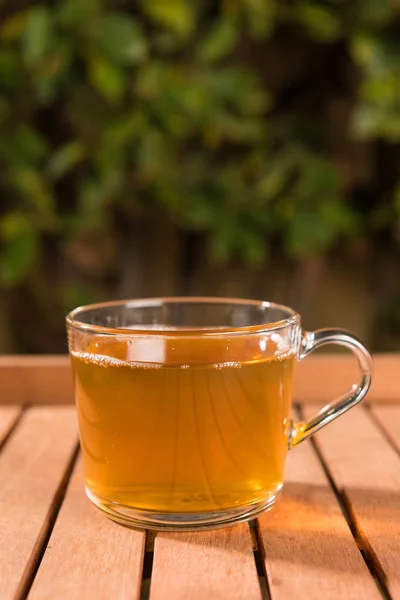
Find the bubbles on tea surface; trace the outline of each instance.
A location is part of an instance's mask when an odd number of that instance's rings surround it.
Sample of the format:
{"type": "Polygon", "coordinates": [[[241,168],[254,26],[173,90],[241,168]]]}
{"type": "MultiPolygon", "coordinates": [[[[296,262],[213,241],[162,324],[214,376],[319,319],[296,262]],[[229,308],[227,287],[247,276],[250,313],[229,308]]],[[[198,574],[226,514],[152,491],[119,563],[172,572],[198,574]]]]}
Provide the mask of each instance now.
{"type": "Polygon", "coordinates": [[[184,364],[180,365],[180,368],[183,369],[189,369],[190,367],[191,366],[187,364],[184,364]]]}
{"type": "Polygon", "coordinates": [[[295,353],[291,350],[287,350],[287,351],[280,354],[273,358],[275,359],[272,360],[279,361],[283,361],[291,357],[295,357],[295,353]]]}
{"type": "Polygon", "coordinates": [[[135,369],[159,369],[163,366],[158,363],[148,363],[134,362],[126,361],[112,357],[104,355],[93,354],[86,352],[81,352],[73,351],[71,354],[86,364],[90,364],[106,368],[111,367],[127,367],[135,369]]]}
{"type": "Polygon", "coordinates": [[[226,362],[213,364],[213,368],[217,370],[221,370],[225,368],[239,368],[243,367],[241,362],[233,361],[228,361],[226,362]]]}
{"type": "Polygon", "coordinates": [[[107,367],[120,367],[125,365],[124,361],[113,357],[95,354],[87,352],[81,352],[73,351],[71,354],[86,364],[93,364],[98,366],[107,367]]]}
{"type": "Polygon", "coordinates": [[[151,363],[131,362],[126,362],[125,365],[131,368],[136,369],[159,369],[163,366],[162,365],[158,363],[151,363]]]}
{"type": "MultiPolygon", "coordinates": [[[[134,331],[132,332],[139,331],[158,331],[162,332],[179,331],[181,328],[175,326],[169,325],[164,325],[156,323],[149,323],[145,324],[133,324],[124,326],[124,329],[128,329],[134,331]]],[[[183,330],[186,328],[181,329],[183,330]]]]}

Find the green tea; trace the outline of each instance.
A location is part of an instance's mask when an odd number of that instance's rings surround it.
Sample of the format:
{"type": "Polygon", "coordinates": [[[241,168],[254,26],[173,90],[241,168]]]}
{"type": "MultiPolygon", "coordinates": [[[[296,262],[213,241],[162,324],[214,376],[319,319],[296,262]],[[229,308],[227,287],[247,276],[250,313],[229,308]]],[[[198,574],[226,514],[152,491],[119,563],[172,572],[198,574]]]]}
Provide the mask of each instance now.
{"type": "Polygon", "coordinates": [[[163,351],[162,362],[142,362],[132,359],[128,340],[100,337],[91,342],[84,351],[72,353],[86,484],[91,493],[103,501],[118,503],[134,509],[176,513],[193,513],[215,511],[251,505],[274,496],[282,485],[290,424],[289,418],[295,357],[291,354],[260,357],[249,342],[236,340],[232,352],[217,347],[221,340],[198,341],[195,337],[189,344],[168,341],[167,352],[163,351]],[[213,356],[213,362],[207,362],[207,356],[213,356]],[[220,356],[228,360],[214,362],[220,356]]]}

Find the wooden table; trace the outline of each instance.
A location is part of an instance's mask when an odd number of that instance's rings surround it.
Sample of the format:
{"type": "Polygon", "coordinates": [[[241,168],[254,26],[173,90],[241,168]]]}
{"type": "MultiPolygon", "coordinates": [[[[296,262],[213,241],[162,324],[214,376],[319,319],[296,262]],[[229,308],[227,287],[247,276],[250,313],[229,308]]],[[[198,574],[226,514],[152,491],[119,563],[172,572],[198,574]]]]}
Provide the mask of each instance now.
{"type": "MultiPolygon", "coordinates": [[[[291,452],[288,458],[284,494],[277,507],[252,523],[206,533],[156,534],[124,528],[112,522],[91,506],[84,493],[69,365],[67,357],[2,357],[0,364],[0,599],[56,600],[60,599],[111,600],[145,599],[156,600],[257,600],[269,598],[276,600],[346,599],[363,600],[385,598],[400,599],[400,356],[386,355],[375,358],[375,380],[367,401],[291,452]]],[[[357,369],[351,357],[323,355],[308,359],[299,367],[295,399],[304,415],[315,413],[317,401],[325,402],[344,390],[355,377],[357,369]]]]}

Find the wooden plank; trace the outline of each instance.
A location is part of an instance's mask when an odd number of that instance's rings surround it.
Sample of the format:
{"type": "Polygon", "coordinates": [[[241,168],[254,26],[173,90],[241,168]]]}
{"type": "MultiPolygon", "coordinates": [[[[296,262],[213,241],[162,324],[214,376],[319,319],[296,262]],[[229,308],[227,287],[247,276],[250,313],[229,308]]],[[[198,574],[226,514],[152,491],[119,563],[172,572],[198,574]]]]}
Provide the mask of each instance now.
{"type": "Polygon", "coordinates": [[[294,598],[298,600],[357,600],[364,598],[380,600],[381,596],[363,560],[329,483],[317,458],[309,442],[305,442],[291,451],[287,461],[284,489],[281,499],[273,509],[258,518],[260,545],[265,558],[271,596],[271,600],[288,600],[294,598]]]}
{"type": "Polygon", "coordinates": [[[42,408],[29,409],[23,416],[16,431],[10,439],[0,455],[0,530],[1,534],[0,555],[0,600],[14,599],[22,593],[27,585],[42,549],[62,488],[66,471],[77,446],[77,429],[74,409],[70,407],[42,408]]]}
{"type": "Polygon", "coordinates": [[[66,495],[47,548],[29,595],[29,600],[61,600],[73,598],[94,598],[98,600],[135,600],[139,598],[140,593],[146,532],[130,530],[114,523],[91,505],[84,492],[84,482],[80,461],[70,481],[66,495]]]}
{"type": "Polygon", "coordinates": [[[0,446],[9,433],[12,428],[21,414],[22,410],[19,406],[5,406],[0,408],[0,446]]]}
{"type": "MultiPolygon", "coordinates": [[[[353,384],[358,382],[359,372],[355,357],[350,354],[315,354],[303,360],[297,367],[294,394],[295,401],[308,403],[325,404],[332,401],[350,389],[353,384]]],[[[372,385],[366,399],[367,403],[400,403],[400,384],[397,374],[400,370],[400,354],[383,354],[374,356],[374,373],[372,385]]]]}
{"type": "Polygon", "coordinates": [[[205,532],[171,533],[157,534],[155,541],[153,570],[150,591],[150,600],[203,600],[207,598],[214,600],[261,600],[261,592],[254,560],[249,529],[247,523],[234,527],[205,532]]]}
{"type": "Polygon", "coordinates": [[[373,415],[379,422],[394,446],[400,451],[400,406],[372,406],[371,411],[373,415]]]}
{"type": "MultiPolygon", "coordinates": [[[[361,543],[380,574],[381,583],[389,592],[393,600],[400,598],[400,457],[385,439],[363,407],[356,407],[316,434],[315,439],[337,487],[343,497],[359,535],[361,543]]],[[[304,406],[305,415],[311,416],[312,411],[310,406],[304,406]]]]}
{"type": "Polygon", "coordinates": [[[20,404],[24,405],[37,404],[58,404],[73,403],[74,399],[72,375],[68,356],[0,356],[0,404],[20,404]]]}
{"type": "MultiPolygon", "coordinates": [[[[0,360],[0,404],[56,404],[73,403],[74,397],[72,376],[68,356],[2,356],[0,360]]],[[[323,354],[309,357],[299,364],[297,370],[294,395],[295,400],[300,402],[321,403],[329,402],[351,387],[358,377],[356,361],[351,355],[333,354],[323,354]]],[[[383,354],[374,357],[374,377],[372,386],[367,398],[367,402],[400,403],[400,385],[397,374],[400,370],[400,354],[383,354]]]]}

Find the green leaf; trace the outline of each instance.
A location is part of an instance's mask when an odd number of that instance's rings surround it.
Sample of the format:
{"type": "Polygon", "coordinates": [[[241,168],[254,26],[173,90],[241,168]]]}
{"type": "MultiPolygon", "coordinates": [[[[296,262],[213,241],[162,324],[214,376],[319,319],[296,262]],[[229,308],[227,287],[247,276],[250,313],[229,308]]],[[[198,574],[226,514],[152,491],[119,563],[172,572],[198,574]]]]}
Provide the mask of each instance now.
{"type": "Polygon", "coordinates": [[[263,139],[264,133],[264,123],[256,118],[245,118],[233,116],[223,111],[218,114],[216,110],[213,116],[214,120],[210,122],[209,128],[206,132],[207,139],[216,147],[220,145],[223,141],[228,140],[237,143],[254,143],[263,139]]]}
{"type": "Polygon", "coordinates": [[[319,208],[320,214],[323,220],[327,221],[336,235],[347,234],[354,234],[358,233],[358,216],[345,202],[331,199],[333,200],[326,200],[320,203],[319,208]]]}
{"type": "Polygon", "coordinates": [[[0,230],[3,240],[3,247],[0,262],[0,280],[3,285],[10,287],[20,284],[24,279],[38,256],[39,252],[39,239],[37,231],[32,227],[27,218],[18,213],[12,213],[1,220],[0,225],[0,230]]]}
{"type": "Polygon", "coordinates": [[[370,140],[379,135],[381,127],[381,111],[376,107],[366,104],[357,105],[352,117],[351,128],[351,132],[353,139],[364,140],[370,140]]]}
{"type": "Polygon", "coordinates": [[[213,62],[221,59],[228,55],[233,49],[237,41],[237,28],[234,22],[225,18],[223,18],[214,23],[200,44],[197,53],[199,59],[206,62],[213,62]]]}
{"type": "Polygon", "coordinates": [[[371,64],[375,57],[376,53],[376,40],[373,35],[362,32],[361,33],[357,33],[351,38],[350,42],[350,49],[354,60],[361,65],[367,65],[371,64]]]}
{"type": "Polygon", "coordinates": [[[191,227],[196,230],[207,230],[215,223],[215,203],[214,205],[213,200],[203,196],[191,194],[185,203],[185,210],[180,210],[180,212],[184,213],[185,219],[189,225],[191,227]]]}
{"type": "Polygon", "coordinates": [[[22,232],[30,228],[29,222],[25,214],[17,211],[13,211],[5,214],[0,220],[0,236],[3,240],[8,241],[17,236],[22,232]]]}
{"type": "Polygon", "coordinates": [[[49,176],[53,179],[58,179],[63,177],[84,159],[86,153],[83,144],[79,141],[75,140],[61,147],[53,153],[47,165],[47,169],[46,170],[49,176]]]}
{"type": "Polygon", "coordinates": [[[334,13],[325,7],[311,3],[307,3],[305,4],[300,4],[297,10],[298,20],[307,28],[309,32],[317,41],[326,42],[334,41],[340,37],[341,33],[341,25],[334,13]]]}
{"type": "Polygon", "coordinates": [[[42,160],[46,155],[48,151],[48,146],[44,138],[34,129],[25,124],[22,123],[17,126],[13,134],[9,138],[9,149],[12,150],[13,162],[20,164],[36,164],[42,160]]]}
{"type": "Polygon", "coordinates": [[[243,221],[246,215],[235,216],[221,213],[217,222],[216,221],[215,206],[214,208],[214,229],[211,235],[209,249],[211,255],[214,260],[220,263],[224,263],[236,257],[241,258],[250,265],[254,266],[258,266],[266,256],[267,247],[261,234],[249,224],[243,221]]]}
{"type": "Polygon", "coordinates": [[[15,52],[7,49],[0,49],[0,80],[2,89],[9,93],[11,91],[18,90],[19,87],[24,80],[25,75],[21,66],[22,66],[18,56],[15,52]]]}
{"type": "Polygon", "coordinates": [[[338,174],[332,163],[324,158],[321,158],[313,154],[306,152],[300,157],[298,167],[300,171],[300,175],[295,187],[297,195],[306,200],[312,197],[325,197],[336,192],[338,185],[338,174]]]}
{"type": "Polygon", "coordinates": [[[396,19],[398,14],[398,11],[394,2],[389,2],[386,0],[363,0],[359,12],[358,19],[360,23],[377,29],[385,26],[396,19]]]}
{"type": "Polygon", "coordinates": [[[259,234],[245,229],[241,234],[240,241],[241,239],[240,249],[245,261],[253,267],[260,266],[266,257],[267,250],[267,246],[263,238],[259,234]]]}
{"type": "Polygon", "coordinates": [[[207,87],[207,93],[210,98],[219,103],[228,103],[233,106],[245,115],[256,114],[264,111],[268,105],[268,98],[254,72],[238,67],[233,67],[229,66],[206,72],[204,85],[207,87]]]}
{"type": "Polygon", "coordinates": [[[271,34],[273,27],[275,18],[276,4],[274,0],[241,0],[246,10],[246,15],[250,34],[255,38],[264,38],[271,34]]]}
{"type": "Polygon", "coordinates": [[[121,182],[121,174],[116,172],[113,168],[112,172],[100,178],[100,176],[82,179],[78,194],[77,210],[70,215],[70,219],[64,222],[67,235],[73,240],[75,236],[79,233],[102,229],[106,230],[109,225],[109,220],[107,212],[107,207],[117,202],[121,197],[124,191],[121,182]]]}
{"type": "Polygon", "coordinates": [[[51,52],[41,64],[39,72],[35,78],[34,83],[37,98],[39,103],[46,105],[53,101],[64,84],[71,81],[71,75],[69,68],[72,61],[72,49],[62,40],[57,40],[51,52]]]}
{"type": "Polygon", "coordinates": [[[302,210],[296,212],[294,216],[288,224],[286,235],[286,248],[289,254],[295,258],[298,258],[315,255],[327,250],[331,246],[334,236],[332,228],[328,221],[325,221],[317,212],[302,210]]]}
{"type": "Polygon", "coordinates": [[[28,166],[18,166],[14,165],[10,172],[10,180],[14,187],[23,197],[26,204],[34,208],[38,218],[36,222],[42,229],[48,228],[52,229],[55,225],[53,216],[54,210],[54,197],[48,183],[44,178],[42,172],[34,169],[28,166]]]}
{"type": "Polygon", "coordinates": [[[107,12],[101,22],[95,39],[108,60],[124,64],[133,64],[143,62],[147,55],[147,43],[141,27],[132,17],[127,14],[116,12],[107,12]]]}
{"type": "Polygon", "coordinates": [[[375,104],[384,108],[388,108],[392,106],[396,106],[399,93],[398,74],[394,72],[390,73],[382,73],[380,77],[370,78],[365,81],[361,88],[361,95],[364,100],[375,104]]]}
{"type": "Polygon", "coordinates": [[[74,27],[77,26],[91,26],[93,20],[97,17],[101,10],[102,0],[58,0],[55,4],[57,17],[61,24],[74,27]]]}
{"type": "Polygon", "coordinates": [[[29,10],[26,20],[22,41],[23,46],[22,49],[24,60],[29,65],[33,65],[43,59],[48,52],[51,45],[52,37],[52,13],[44,6],[36,6],[29,10]]]}
{"type": "Polygon", "coordinates": [[[7,135],[7,142],[2,148],[0,145],[0,152],[9,162],[12,167],[17,169],[22,166],[32,167],[38,165],[46,156],[48,152],[48,146],[44,138],[34,129],[23,123],[19,125],[15,126],[13,130],[7,135]]]}
{"type": "Polygon", "coordinates": [[[164,167],[168,160],[168,152],[164,138],[161,133],[154,129],[149,129],[143,139],[138,154],[138,163],[142,169],[151,174],[157,173],[161,169],[164,167]]]}
{"type": "Polygon", "coordinates": [[[227,263],[230,258],[235,254],[235,237],[233,228],[226,223],[225,226],[216,228],[213,233],[209,241],[209,251],[212,259],[221,264],[227,263]]]}
{"type": "Polygon", "coordinates": [[[286,248],[289,254],[296,258],[316,255],[325,252],[343,235],[350,235],[358,232],[358,224],[356,216],[344,202],[333,198],[329,200],[319,200],[317,204],[307,206],[306,201],[302,199],[287,222],[285,237],[286,248]]]}
{"type": "Polygon", "coordinates": [[[81,282],[74,282],[72,283],[66,283],[63,288],[62,293],[62,301],[65,312],[68,312],[76,307],[91,304],[98,302],[100,298],[98,289],[81,282]]]}
{"type": "Polygon", "coordinates": [[[193,2],[190,0],[141,0],[142,8],[145,14],[153,21],[171,30],[180,35],[185,37],[192,32],[194,25],[194,19],[193,2]]]}
{"type": "Polygon", "coordinates": [[[111,63],[101,58],[97,57],[90,61],[88,68],[89,71],[88,76],[90,82],[97,91],[106,99],[112,103],[114,103],[121,99],[125,91],[126,75],[122,69],[111,63]]]}
{"type": "Polygon", "coordinates": [[[284,157],[282,160],[272,162],[271,167],[262,177],[257,186],[257,194],[263,199],[270,200],[282,192],[288,180],[290,166],[284,157]]]}
{"type": "Polygon", "coordinates": [[[106,215],[105,210],[109,196],[109,190],[105,189],[105,186],[98,182],[89,180],[84,182],[80,190],[78,208],[79,206],[79,224],[82,229],[94,229],[103,227],[106,222],[106,215]]]}
{"type": "Polygon", "coordinates": [[[152,100],[161,94],[164,86],[166,69],[165,65],[158,61],[147,61],[143,66],[139,67],[134,85],[134,93],[142,99],[147,100],[152,100]]]}

